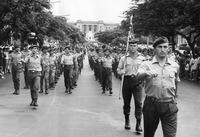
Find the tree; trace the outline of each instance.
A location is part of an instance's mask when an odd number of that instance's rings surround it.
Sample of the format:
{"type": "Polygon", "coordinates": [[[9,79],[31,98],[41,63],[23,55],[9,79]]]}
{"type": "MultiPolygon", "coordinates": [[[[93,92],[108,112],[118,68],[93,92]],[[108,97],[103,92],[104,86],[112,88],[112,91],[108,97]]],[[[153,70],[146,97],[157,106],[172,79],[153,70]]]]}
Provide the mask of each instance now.
{"type": "Polygon", "coordinates": [[[129,16],[133,15],[133,25],[134,31],[138,34],[148,35],[150,34],[156,36],[166,36],[175,46],[175,37],[176,35],[180,35],[187,40],[187,41],[193,52],[194,54],[194,48],[197,37],[199,37],[200,33],[200,21],[199,17],[200,13],[200,1],[196,0],[159,0],[161,1],[155,0],[150,0],[150,1],[143,4],[140,4],[137,9],[131,9],[125,13],[129,16]]]}
{"type": "Polygon", "coordinates": [[[99,32],[95,34],[95,38],[100,42],[102,43],[109,44],[115,39],[119,37],[123,36],[124,33],[125,32],[120,29],[115,29],[113,30],[106,30],[108,31],[99,32]]]}

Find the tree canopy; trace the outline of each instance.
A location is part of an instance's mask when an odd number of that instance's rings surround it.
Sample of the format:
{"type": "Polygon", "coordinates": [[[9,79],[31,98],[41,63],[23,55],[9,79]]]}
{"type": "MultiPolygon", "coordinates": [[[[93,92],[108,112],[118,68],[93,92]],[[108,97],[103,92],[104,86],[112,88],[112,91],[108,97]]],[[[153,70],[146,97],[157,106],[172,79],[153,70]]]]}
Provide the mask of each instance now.
{"type": "Polygon", "coordinates": [[[11,35],[16,39],[20,39],[22,44],[27,40],[30,33],[35,33],[35,37],[33,37],[39,41],[43,41],[46,36],[53,39],[61,41],[70,41],[68,40],[74,41],[75,38],[77,43],[82,42],[84,42],[84,37],[80,31],[67,23],[67,20],[63,17],[59,16],[55,16],[50,12],[51,6],[49,0],[1,0],[0,11],[0,43],[2,43],[10,40],[11,35]],[[73,35],[74,37],[71,36],[73,35]]]}
{"type": "MultiPolygon", "coordinates": [[[[159,0],[161,1],[155,0],[149,0],[148,2],[141,4],[139,4],[137,9],[135,8],[131,8],[125,13],[127,18],[128,18],[133,15],[133,24],[134,32],[139,35],[143,35],[148,36],[148,35],[159,36],[164,36],[168,38],[172,43],[174,46],[175,44],[175,38],[178,34],[179,35],[186,39],[193,52],[194,52],[194,47],[197,39],[200,35],[200,1],[196,0],[159,0]]],[[[122,23],[123,27],[127,29],[126,23],[122,23]]]]}

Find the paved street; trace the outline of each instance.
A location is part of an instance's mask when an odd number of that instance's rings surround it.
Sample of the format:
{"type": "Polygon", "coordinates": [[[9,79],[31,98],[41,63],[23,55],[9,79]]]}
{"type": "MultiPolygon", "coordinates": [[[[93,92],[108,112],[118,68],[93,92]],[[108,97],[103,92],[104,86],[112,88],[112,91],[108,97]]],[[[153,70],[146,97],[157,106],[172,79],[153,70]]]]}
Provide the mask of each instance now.
{"type": "MultiPolygon", "coordinates": [[[[64,93],[65,90],[62,75],[54,91],[52,89],[48,95],[43,94],[39,94],[38,109],[34,109],[29,106],[31,99],[29,90],[22,89],[24,85],[23,73],[21,80],[21,93],[17,96],[12,94],[13,92],[13,85],[11,76],[9,76],[4,80],[0,81],[0,137],[129,137],[144,136],[142,135],[138,135],[134,132],[135,124],[134,112],[132,110],[131,121],[132,130],[128,131],[124,129],[124,119],[122,111],[123,101],[118,99],[118,95],[120,83],[121,82],[113,77],[113,86],[114,95],[109,97],[109,94],[101,94],[101,87],[95,80],[93,73],[89,67],[87,60],[84,60],[84,67],[82,74],[79,78],[77,88],[74,89],[71,95],[64,93]]],[[[200,137],[200,108],[199,110],[200,102],[200,84],[194,83],[184,80],[179,84],[179,95],[178,104],[179,108],[178,119],[178,130],[177,137],[200,137]]],[[[156,133],[156,137],[162,137],[162,133],[160,125],[156,133]]]]}

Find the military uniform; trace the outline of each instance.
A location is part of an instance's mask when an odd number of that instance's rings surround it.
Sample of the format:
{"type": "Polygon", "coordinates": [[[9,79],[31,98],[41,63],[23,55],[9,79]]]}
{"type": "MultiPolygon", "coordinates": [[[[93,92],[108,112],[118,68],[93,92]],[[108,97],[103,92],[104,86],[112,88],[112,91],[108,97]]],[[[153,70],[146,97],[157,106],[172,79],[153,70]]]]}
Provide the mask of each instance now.
{"type": "MultiPolygon", "coordinates": [[[[50,62],[50,65],[49,63],[50,68],[49,75],[49,87],[51,88],[55,88],[55,75],[56,71],[57,57],[55,54],[51,53],[50,54],[49,58],[50,62]]],[[[51,52],[53,52],[52,50],[51,52]]]]}
{"type": "MultiPolygon", "coordinates": [[[[66,89],[65,92],[68,93],[72,93],[71,90],[73,82],[73,70],[75,66],[76,68],[77,62],[76,64],[75,59],[73,55],[73,54],[68,51],[67,53],[63,54],[61,59],[61,63],[63,67],[64,77],[64,81],[66,89]]],[[[67,47],[65,48],[69,50],[69,47],[67,47]]]]}
{"type": "Polygon", "coordinates": [[[144,101],[143,111],[144,121],[144,137],[154,137],[154,135],[160,120],[162,126],[163,132],[163,136],[166,137],[175,137],[176,135],[177,123],[177,115],[178,109],[176,100],[177,96],[177,82],[179,82],[180,81],[178,73],[179,73],[179,66],[176,62],[172,60],[167,57],[168,47],[168,41],[166,38],[160,37],[156,39],[153,45],[156,54],[151,61],[147,61],[143,62],[139,68],[138,73],[138,79],[141,80],[145,80],[145,89],[146,97],[144,101]]]}
{"type": "MultiPolygon", "coordinates": [[[[50,93],[48,92],[49,86],[49,76],[50,66],[50,62],[49,53],[46,51],[44,54],[43,52],[41,56],[42,58],[42,62],[43,60],[42,65],[42,69],[40,83],[40,92],[38,93],[43,93],[43,84],[45,87],[45,94],[46,94],[50,93]]],[[[43,47],[43,50],[47,50],[49,48],[47,47],[43,47]]]]}
{"type": "Polygon", "coordinates": [[[129,46],[130,49],[129,53],[121,58],[118,65],[118,73],[121,74],[123,70],[125,70],[124,79],[122,87],[122,94],[124,102],[123,111],[125,118],[125,129],[130,129],[130,123],[129,118],[131,106],[131,102],[132,96],[134,97],[135,107],[135,117],[137,121],[136,124],[136,131],[142,131],[141,127],[142,111],[142,92],[143,86],[142,88],[142,83],[138,81],[136,76],[137,74],[138,69],[140,65],[145,59],[142,55],[137,52],[137,43],[135,42],[131,42],[129,46]],[[135,52],[132,51],[134,48],[135,52]],[[130,53],[131,50],[132,53],[130,53]]]}
{"type": "MultiPolygon", "coordinates": [[[[103,92],[101,93],[105,93],[105,90],[108,89],[110,93],[110,96],[113,92],[112,91],[112,67],[113,61],[114,61],[112,57],[108,54],[107,56],[106,54],[104,58],[103,56],[101,60],[102,64],[102,84],[103,92]]],[[[105,49],[104,52],[110,51],[109,49],[105,49]]]]}
{"type": "MultiPolygon", "coordinates": [[[[26,58],[25,63],[27,63],[28,67],[28,73],[30,86],[31,98],[32,100],[30,105],[33,106],[38,106],[37,102],[38,98],[39,84],[41,75],[42,67],[42,59],[40,55],[36,53],[38,52],[36,51],[32,52],[32,54],[26,58]]],[[[36,45],[31,46],[32,50],[37,50],[34,48],[38,48],[39,47],[36,45]]]]}
{"type": "Polygon", "coordinates": [[[13,94],[14,94],[18,95],[20,92],[20,74],[23,70],[23,65],[22,60],[23,62],[22,53],[20,51],[19,47],[20,48],[17,44],[17,46],[15,46],[15,51],[10,55],[11,61],[12,79],[13,77],[14,88],[15,90],[13,94]],[[16,49],[19,49],[17,52],[16,49]]]}
{"type": "MultiPolygon", "coordinates": [[[[27,63],[24,63],[24,75],[25,85],[24,89],[29,89],[30,85],[29,83],[28,72],[28,68],[27,63]]],[[[31,53],[30,50],[27,49],[28,45],[26,45],[26,50],[25,48],[22,52],[23,57],[24,61],[31,53]]]]}

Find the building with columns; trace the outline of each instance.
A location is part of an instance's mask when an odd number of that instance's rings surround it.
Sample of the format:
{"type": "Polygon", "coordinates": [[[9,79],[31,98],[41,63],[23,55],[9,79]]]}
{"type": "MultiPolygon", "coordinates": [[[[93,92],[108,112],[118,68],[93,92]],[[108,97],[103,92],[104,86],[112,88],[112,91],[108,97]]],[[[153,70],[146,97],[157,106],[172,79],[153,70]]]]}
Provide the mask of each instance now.
{"type": "Polygon", "coordinates": [[[108,30],[112,30],[118,27],[120,25],[116,23],[104,23],[102,20],[98,21],[88,21],[76,20],[78,21],[74,23],[70,22],[72,23],[69,22],[69,24],[79,29],[79,30],[85,34],[86,40],[90,41],[94,41],[95,40],[94,35],[95,33],[108,30]]]}

